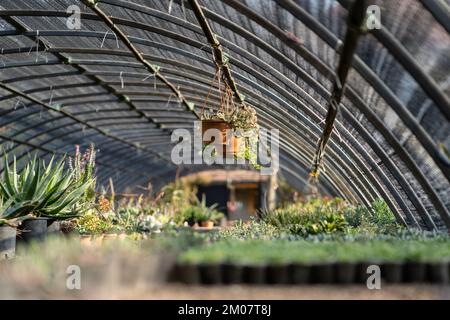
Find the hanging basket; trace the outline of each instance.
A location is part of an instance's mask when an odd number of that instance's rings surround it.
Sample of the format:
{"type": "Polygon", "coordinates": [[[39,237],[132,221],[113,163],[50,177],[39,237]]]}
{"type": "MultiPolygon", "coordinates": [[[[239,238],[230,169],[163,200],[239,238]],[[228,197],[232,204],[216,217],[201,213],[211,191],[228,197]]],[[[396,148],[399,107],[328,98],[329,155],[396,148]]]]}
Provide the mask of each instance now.
{"type": "Polygon", "coordinates": [[[231,126],[226,122],[219,120],[202,120],[202,137],[203,145],[206,146],[214,142],[214,139],[209,139],[205,138],[205,134],[207,130],[211,129],[215,129],[220,132],[221,140],[219,143],[222,145],[222,156],[236,156],[238,152],[239,147],[241,138],[236,136],[235,134],[232,134],[227,137],[227,130],[232,131],[231,126]],[[227,151],[227,146],[230,148],[227,151]]]}

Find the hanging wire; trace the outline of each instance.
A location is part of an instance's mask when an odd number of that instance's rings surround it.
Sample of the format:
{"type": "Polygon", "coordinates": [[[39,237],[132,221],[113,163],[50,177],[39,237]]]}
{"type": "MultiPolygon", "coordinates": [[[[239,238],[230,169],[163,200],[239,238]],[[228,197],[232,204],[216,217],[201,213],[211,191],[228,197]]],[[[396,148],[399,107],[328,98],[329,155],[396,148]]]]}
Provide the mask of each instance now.
{"type": "Polygon", "coordinates": [[[170,0],[169,2],[168,9],[168,13],[171,14],[173,4],[173,0],[170,0]]]}

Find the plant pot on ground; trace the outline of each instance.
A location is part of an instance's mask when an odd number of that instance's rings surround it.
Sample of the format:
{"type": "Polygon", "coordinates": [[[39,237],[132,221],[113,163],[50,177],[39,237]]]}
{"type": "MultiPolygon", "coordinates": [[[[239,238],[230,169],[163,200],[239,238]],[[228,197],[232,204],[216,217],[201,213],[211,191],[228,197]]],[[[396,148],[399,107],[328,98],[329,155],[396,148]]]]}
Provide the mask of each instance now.
{"type": "Polygon", "coordinates": [[[45,240],[47,233],[47,218],[31,218],[23,221],[19,228],[21,232],[20,233],[19,238],[23,240],[26,244],[33,241],[41,241],[45,240]]]}
{"type": "Polygon", "coordinates": [[[79,201],[91,185],[90,181],[78,182],[74,180],[74,173],[65,169],[65,162],[64,158],[55,164],[53,156],[48,163],[38,160],[36,157],[26,165],[24,169],[19,172],[16,165],[16,159],[14,158],[12,169],[9,165],[7,157],[5,155],[3,176],[0,180],[0,196],[4,201],[11,202],[11,206],[20,208],[21,214],[29,216],[21,225],[21,235],[19,239],[23,239],[26,243],[32,240],[43,240],[47,231],[47,219],[60,220],[68,219],[75,216],[73,208],[79,201]]]}
{"type": "Polygon", "coordinates": [[[266,273],[266,279],[267,283],[272,284],[288,284],[289,282],[289,269],[290,271],[288,264],[284,263],[280,263],[278,264],[274,263],[267,266],[266,273]]]}
{"type": "Polygon", "coordinates": [[[243,272],[244,268],[243,265],[236,263],[231,263],[227,262],[222,264],[222,282],[225,284],[235,284],[242,283],[243,281],[243,272]]]}
{"type": "Polygon", "coordinates": [[[446,261],[437,261],[435,262],[429,262],[426,264],[427,274],[427,278],[429,282],[439,284],[448,284],[450,281],[450,264],[446,261]]]}
{"type": "Polygon", "coordinates": [[[208,221],[201,221],[200,224],[201,227],[212,229],[214,226],[214,222],[210,220],[206,220],[208,221]]]}
{"type": "Polygon", "coordinates": [[[248,265],[244,266],[243,271],[243,277],[244,283],[253,284],[264,284],[266,281],[266,266],[263,264],[251,264],[253,265],[248,265]]]}
{"type": "Polygon", "coordinates": [[[84,234],[82,235],[80,235],[80,241],[81,245],[86,246],[90,246],[92,242],[92,235],[84,234]]]}
{"type": "Polygon", "coordinates": [[[105,233],[103,237],[103,241],[109,241],[116,240],[118,238],[118,234],[116,233],[105,233]]]}
{"type": "Polygon", "coordinates": [[[352,262],[337,262],[335,265],[335,279],[337,283],[344,284],[350,284],[355,282],[356,276],[356,263],[352,262]]]}
{"type": "Polygon", "coordinates": [[[200,282],[200,274],[199,269],[197,264],[187,263],[178,263],[176,266],[174,273],[173,278],[185,284],[199,284],[200,282]]]}
{"type": "Polygon", "coordinates": [[[61,221],[56,220],[52,219],[48,219],[47,222],[47,233],[49,234],[56,235],[61,233],[61,221]]]}
{"type": "Polygon", "coordinates": [[[311,264],[311,275],[310,282],[316,284],[330,284],[334,282],[335,281],[334,272],[334,267],[333,263],[329,262],[323,262],[321,263],[315,263],[311,264]]]}
{"type": "Polygon", "coordinates": [[[0,260],[5,260],[14,258],[15,254],[16,238],[16,229],[13,227],[5,225],[1,226],[0,227],[0,260]]]}
{"type": "Polygon", "coordinates": [[[371,266],[380,266],[382,263],[379,261],[364,261],[356,264],[356,282],[366,284],[367,280],[372,273],[368,272],[368,268],[371,266]]]}
{"type": "Polygon", "coordinates": [[[206,264],[202,264],[198,265],[198,269],[200,274],[200,280],[202,284],[217,284],[221,283],[222,274],[221,273],[221,265],[217,263],[204,263],[206,264]]]}
{"type": "Polygon", "coordinates": [[[402,282],[403,276],[403,262],[397,261],[393,261],[391,262],[385,262],[381,264],[381,275],[383,279],[390,283],[398,283],[402,282]]]}
{"type": "Polygon", "coordinates": [[[416,282],[417,283],[421,283],[426,282],[426,265],[424,262],[420,261],[408,261],[404,264],[403,269],[403,280],[408,283],[416,282]]]}
{"type": "Polygon", "coordinates": [[[0,194],[0,260],[13,258],[15,256],[15,252],[17,232],[17,226],[22,220],[26,218],[25,214],[31,209],[26,205],[13,205],[13,199],[4,202],[0,194]]]}
{"type": "Polygon", "coordinates": [[[311,274],[311,267],[309,264],[299,263],[293,263],[293,264],[289,266],[290,282],[293,284],[305,284],[309,282],[311,274]]]}

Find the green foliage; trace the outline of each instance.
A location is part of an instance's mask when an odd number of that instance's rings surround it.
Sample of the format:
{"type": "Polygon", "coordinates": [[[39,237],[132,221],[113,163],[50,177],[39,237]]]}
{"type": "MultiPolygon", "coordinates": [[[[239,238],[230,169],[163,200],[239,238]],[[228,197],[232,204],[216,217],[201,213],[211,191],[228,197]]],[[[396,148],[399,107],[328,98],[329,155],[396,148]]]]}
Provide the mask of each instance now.
{"type": "Polygon", "coordinates": [[[14,199],[9,199],[8,201],[4,202],[2,198],[0,198],[0,226],[10,226],[14,227],[24,219],[27,218],[27,215],[30,209],[34,207],[26,204],[22,204],[22,203],[14,205],[13,204],[14,199]]]}
{"type": "Polygon", "coordinates": [[[258,221],[254,219],[247,222],[238,221],[233,227],[222,228],[219,233],[220,238],[225,239],[237,239],[241,240],[260,239],[272,239],[280,237],[281,234],[279,229],[274,226],[263,221],[258,221]]]}
{"type": "Polygon", "coordinates": [[[324,199],[316,198],[305,202],[295,203],[279,209],[263,214],[263,221],[268,224],[272,225],[282,231],[305,237],[313,235],[338,233],[349,234],[393,234],[401,228],[397,223],[395,217],[384,201],[380,199],[374,202],[370,210],[361,206],[355,207],[338,198],[330,199],[324,199]]]}
{"type": "Polygon", "coordinates": [[[96,186],[95,165],[96,154],[94,144],[91,144],[89,148],[82,154],[78,145],[76,147],[75,157],[69,158],[68,165],[72,173],[73,177],[72,177],[74,188],[79,188],[84,185],[88,185],[85,191],[73,205],[73,211],[81,214],[86,212],[94,207],[96,198],[95,190],[96,186]]]}
{"type": "Polygon", "coordinates": [[[374,261],[380,262],[385,261],[450,261],[450,238],[437,238],[414,240],[391,239],[387,240],[347,241],[334,241],[314,242],[303,240],[294,241],[278,240],[250,240],[244,241],[224,240],[189,249],[179,257],[179,261],[193,263],[230,262],[244,264],[287,263],[309,263],[342,261],[351,262],[374,261]]]}
{"type": "Polygon", "coordinates": [[[109,219],[105,219],[98,215],[94,213],[87,213],[78,218],[76,227],[79,233],[81,234],[96,235],[105,233],[111,230],[113,227],[112,221],[109,219]]]}
{"type": "Polygon", "coordinates": [[[49,163],[40,162],[36,157],[28,163],[20,173],[17,170],[15,157],[14,156],[13,167],[9,168],[7,155],[4,156],[4,170],[2,178],[0,181],[0,197],[12,206],[18,206],[22,208],[22,213],[31,215],[37,217],[47,217],[55,219],[65,219],[75,217],[77,212],[73,212],[72,207],[86,191],[90,186],[89,182],[84,182],[77,185],[74,181],[72,172],[64,170],[64,157],[56,164],[53,156],[49,163]],[[27,212],[23,212],[26,208],[27,212]]]}
{"type": "Polygon", "coordinates": [[[195,223],[199,223],[209,221],[214,221],[212,222],[217,223],[222,219],[223,215],[222,213],[216,210],[217,204],[215,204],[209,207],[206,205],[206,201],[204,196],[201,201],[197,201],[196,205],[190,205],[184,208],[184,209],[180,215],[176,217],[176,222],[180,224],[187,222],[191,226],[195,224],[195,223]]]}
{"type": "Polygon", "coordinates": [[[360,206],[346,210],[344,214],[345,218],[349,223],[352,228],[348,232],[354,234],[356,233],[373,234],[396,234],[402,227],[398,224],[394,215],[384,200],[378,199],[373,202],[370,209],[360,206]]]}
{"type": "Polygon", "coordinates": [[[299,203],[295,204],[263,214],[263,221],[280,229],[301,236],[315,235],[325,233],[346,232],[348,225],[342,212],[344,207],[343,202],[338,199],[327,201],[319,199],[314,199],[304,203],[299,203]]]}

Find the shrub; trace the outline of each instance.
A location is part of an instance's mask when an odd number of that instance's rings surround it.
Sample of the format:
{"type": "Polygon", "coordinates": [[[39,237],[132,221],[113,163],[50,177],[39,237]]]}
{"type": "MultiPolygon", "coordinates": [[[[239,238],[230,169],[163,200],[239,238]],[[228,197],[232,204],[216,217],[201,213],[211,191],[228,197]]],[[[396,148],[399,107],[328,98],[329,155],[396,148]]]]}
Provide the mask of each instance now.
{"type": "Polygon", "coordinates": [[[342,200],[337,198],[332,200],[314,199],[304,203],[299,203],[295,204],[263,214],[262,218],[264,222],[282,230],[288,231],[293,234],[304,236],[326,233],[345,232],[348,224],[342,212],[347,206],[342,200]]]}

